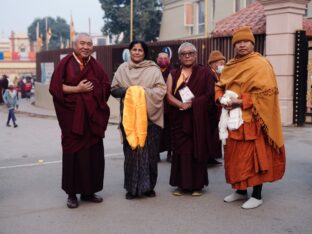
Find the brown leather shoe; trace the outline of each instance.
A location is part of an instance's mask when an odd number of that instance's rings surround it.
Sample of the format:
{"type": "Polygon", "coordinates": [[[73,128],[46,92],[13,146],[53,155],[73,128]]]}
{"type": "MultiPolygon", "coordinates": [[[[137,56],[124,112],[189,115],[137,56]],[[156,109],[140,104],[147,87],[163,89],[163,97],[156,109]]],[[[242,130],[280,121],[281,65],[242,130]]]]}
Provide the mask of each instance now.
{"type": "Polygon", "coordinates": [[[76,208],[77,208],[79,204],[78,205],[78,201],[77,198],[72,196],[68,196],[67,203],[67,207],[71,209],[76,208]]]}
{"type": "Polygon", "coordinates": [[[81,200],[86,201],[92,202],[95,203],[101,203],[103,200],[103,198],[95,194],[91,194],[93,195],[81,195],[81,200]]]}

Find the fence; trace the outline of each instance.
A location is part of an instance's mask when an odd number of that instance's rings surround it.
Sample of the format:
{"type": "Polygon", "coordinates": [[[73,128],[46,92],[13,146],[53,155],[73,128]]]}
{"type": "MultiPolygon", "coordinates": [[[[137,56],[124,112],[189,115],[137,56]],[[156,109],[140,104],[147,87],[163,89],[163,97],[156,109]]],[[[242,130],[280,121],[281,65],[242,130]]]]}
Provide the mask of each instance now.
{"type": "MultiPolygon", "coordinates": [[[[187,40],[163,41],[158,42],[148,43],[149,49],[149,55],[150,59],[155,60],[158,54],[161,50],[161,48],[168,46],[172,49],[173,55],[171,60],[173,64],[178,64],[178,58],[177,51],[180,44],[186,41],[193,43],[197,49],[198,53],[198,63],[205,65],[207,65],[208,58],[211,51],[216,49],[221,51],[227,59],[233,58],[234,54],[233,48],[231,42],[231,37],[220,37],[218,38],[207,38],[187,40]]],[[[99,46],[93,47],[96,54],[96,59],[102,64],[104,69],[108,75],[111,80],[114,73],[120,64],[123,62],[122,57],[122,52],[129,45],[123,44],[119,45],[99,46]]],[[[37,81],[41,82],[41,63],[54,63],[54,67],[58,64],[62,55],[70,53],[73,49],[62,49],[58,50],[39,52],[36,57],[37,64],[36,69],[37,77],[37,81]]],[[[265,37],[264,33],[259,35],[255,35],[256,42],[255,43],[255,50],[264,55],[265,49],[265,37]]]]}

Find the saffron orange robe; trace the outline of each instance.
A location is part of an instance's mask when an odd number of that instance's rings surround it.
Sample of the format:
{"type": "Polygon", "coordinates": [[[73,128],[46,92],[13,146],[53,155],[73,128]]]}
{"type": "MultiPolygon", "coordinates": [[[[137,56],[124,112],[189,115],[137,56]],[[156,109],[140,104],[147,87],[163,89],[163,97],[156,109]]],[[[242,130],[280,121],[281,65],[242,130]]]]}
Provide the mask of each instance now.
{"type": "Polygon", "coordinates": [[[215,90],[215,99],[217,100],[224,94],[225,90],[231,90],[238,93],[243,102],[241,107],[244,122],[238,130],[229,131],[229,135],[224,148],[224,157],[225,175],[227,183],[231,184],[234,189],[244,189],[267,182],[272,182],[282,178],[285,171],[285,154],[280,115],[277,82],[271,64],[263,57],[259,54],[254,52],[241,58],[235,58],[231,60],[226,64],[219,81],[216,85],[215,90]]]}

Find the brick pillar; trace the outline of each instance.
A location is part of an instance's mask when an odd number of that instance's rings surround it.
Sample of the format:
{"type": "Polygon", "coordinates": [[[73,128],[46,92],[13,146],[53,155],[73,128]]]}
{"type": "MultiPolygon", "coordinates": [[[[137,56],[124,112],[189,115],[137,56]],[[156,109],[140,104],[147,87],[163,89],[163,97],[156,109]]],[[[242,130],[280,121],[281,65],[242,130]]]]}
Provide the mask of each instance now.
{"type": "Polygon", "coordinates": [[[285,127],[293,124],[293,99],[294,81],[295,41],[295,31],[303,28],[303,18],[307,4],[311,0],[257,0],[264,5],[264,7],[266,18],[266,56],[272,64],[276,73],[280,94],[279,94],[282,119],[282,123],[285,127]]]}

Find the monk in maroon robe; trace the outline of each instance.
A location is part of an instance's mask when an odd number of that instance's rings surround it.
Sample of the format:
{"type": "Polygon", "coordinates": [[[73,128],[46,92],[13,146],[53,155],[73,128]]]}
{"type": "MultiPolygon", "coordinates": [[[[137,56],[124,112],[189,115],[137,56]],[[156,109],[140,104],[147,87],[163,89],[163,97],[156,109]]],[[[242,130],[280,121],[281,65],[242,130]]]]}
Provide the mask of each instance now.
{"type": "Polygon", "coordinates": [[[102,198],[94,193],[103,189],[104,169],[104,150],[103,141],[104,135],[108,122],[110,111],[107,103],[110,93],[110,83],[104,71],[101,66],[91,55],[93,49],[92,40],[88,34],[79,34],[75,40],[73,53],[63,58],[55,70],[52,77],[49,90],[52,95],[57,117],[62,134],[63,163],[62,188],[68,195],[67,205],[70,209],[78,207],[78,202],[76,194],[81,194],[81,200],[96,202],[102,202],[102,198]]]}
{"type": "MultiPolygon", "coordinates": [[[[170,106],[167,101],[168,100],[164,99],[164,127],[162,130],[160,140],[160,147],[159,151],[160,153],[166,151],[167,151],[167,159],[166,159],[169,163],[171,160],[171,153],[172,149],[171,142],[171,134],[170,113],[170,106]]],[[[167,79],[170,73],[170,72],[174,70],[171,65],[170,62],[170,50],[166,47],[162,49],[162,51],[158,54],[157,61],[156,59],[157,64],[160,68],[163,77],[165,82],[167,82],[167,79]]],[[[160,162],[160,157],[159,160],[160,162]]]]}
{"type": "Polygon", "coordinates": [[[202,189],[208,185],[208,181],[207,162],[210,156],[210,145],[212,141],[211,136],[211,125],[209,116],[215,114],[216,108],[214,101],[214,82],[207,67],[196,64],[196,58],[197,54],[196,49],[191,43],[186,42],[181,45],[178,51],[180,60],[182,67],[168,77],[167,84],[168,88],[167,93],[167,100],[171,106],[173,139],[172,138],[173,148],[173,152],[171,166],[170,185],[178,187],[178,189],[174,191],[173,195],[180,196],[186,191],[191,192],[193,196],[198,196],[202,195],[202,189]]]}

